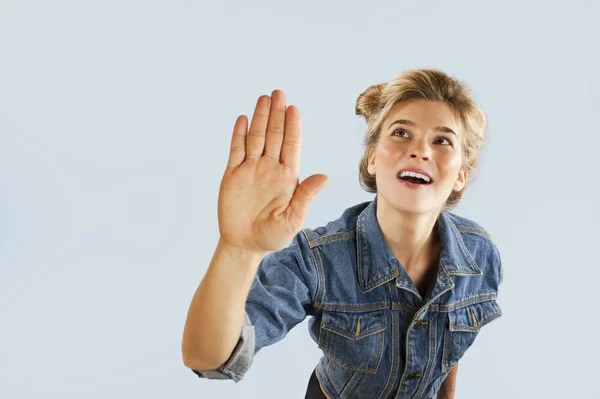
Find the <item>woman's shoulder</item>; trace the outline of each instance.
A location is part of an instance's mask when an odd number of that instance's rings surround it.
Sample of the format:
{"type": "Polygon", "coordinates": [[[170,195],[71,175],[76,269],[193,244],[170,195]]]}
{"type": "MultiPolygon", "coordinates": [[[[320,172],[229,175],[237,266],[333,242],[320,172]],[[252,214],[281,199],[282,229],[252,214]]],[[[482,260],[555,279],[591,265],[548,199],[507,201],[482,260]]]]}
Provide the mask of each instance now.
{"type": "Polygon", "coordinates": [[[354,238],[358,219],[361,214],[369,205],[373,201],[367,201],[349,207],[343,210],[339,216],[315,227],[305,228],[303,230],[310,242],[316,243],[329,240],[330,239],[350,239],[354,238]]]}
{"type": "Polygon", "coordinates": [[[499,249],[488,230],[479,223],[472,220],[472,219],[449,212],[443,212],[442,217],[450,225],[455,228],[460,238],[458,247],[464,246],[480,269],[482,269],[483,274],[494,273],[498,274],[500,281],[502,281],[501,258],[499,249]]]}
{"type": "Polygon", "coordinates": [[[443,212],[443,215],[451,221],[457,227],[458,231],[462,233],[479,235],[486,238],[491,241],[492,237],[488,230],[480,224],[476,222],[471,219],[456,214],[451,212],[443,212]]]}

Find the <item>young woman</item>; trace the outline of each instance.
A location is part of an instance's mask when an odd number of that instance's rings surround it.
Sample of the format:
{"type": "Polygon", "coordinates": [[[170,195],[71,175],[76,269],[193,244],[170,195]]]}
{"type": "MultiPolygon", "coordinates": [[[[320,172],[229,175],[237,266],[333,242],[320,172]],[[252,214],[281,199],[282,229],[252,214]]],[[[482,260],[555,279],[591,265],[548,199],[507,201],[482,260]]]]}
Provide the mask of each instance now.
{"type": "Polygon", "coordinates": [[[460,201],[474,171],[486,128],[486,116],[470,97],[468,87],[438,70],[408,70],[385,84],[371,86],[357,98],[356,113],[365,117],[368,125],[364,155],[359,165],[360,186],[376,195],[373,200],[346,209],[340,217],[318,228],[302,228],[309,204],[328,182],[328,177],[317,173],[299,184],[301,124],[298,108],[287,105],[282,91],[259,97],[250,126],[242,114],[235,123],[228,164],[221,184],[218,203],[220,238],[212,261],[190,305],[183,336],[182,351],[184,364],[202,378],[241,380],[259,349],[283,339],[288,331],[310,314],[309,333],[324,353],[309,381],[306,398],[453,398],[458,362],[484,325],[502,315],[495,298],[502,279],[500,253],[484,229],[476,223],[448,211],[460,201]]]}

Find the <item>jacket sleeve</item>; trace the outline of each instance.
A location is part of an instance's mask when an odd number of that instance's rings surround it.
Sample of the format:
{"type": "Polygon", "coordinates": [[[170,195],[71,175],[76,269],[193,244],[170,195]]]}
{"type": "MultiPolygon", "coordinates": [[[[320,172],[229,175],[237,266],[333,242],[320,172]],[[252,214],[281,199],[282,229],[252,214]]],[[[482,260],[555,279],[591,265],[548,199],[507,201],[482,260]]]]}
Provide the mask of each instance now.
{"type": "Polygon", "coordinates": [[[500,252],[496,244],[493,244],[494,260],[495,271],[494,271],[497,277],[497,284],[498,288],[502,285],[504,278],[502,259],[500,252]]]}
{"type": "Polygon", "coordinates": [[[283,339],[290,330],[305,319],[307,315],[314,312],[313,305],[318,279],[307,237],[304,231],[299,231],[287,248],[267,254],[261,262],[251,287],[245,306],[245,318],[240,337],[230,357],[222,366],[215,370],[191,370],[201,378],[214,379],[229,379],[239,382],[251,366],[255,354],[263,347],[271,345],[283,339]]]}

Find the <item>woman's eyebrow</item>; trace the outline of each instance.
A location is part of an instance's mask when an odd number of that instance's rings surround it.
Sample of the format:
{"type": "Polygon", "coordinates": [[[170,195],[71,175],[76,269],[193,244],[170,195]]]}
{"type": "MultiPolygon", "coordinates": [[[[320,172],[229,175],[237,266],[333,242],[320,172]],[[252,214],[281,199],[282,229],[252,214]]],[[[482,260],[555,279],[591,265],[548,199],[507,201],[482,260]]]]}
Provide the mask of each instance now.
{"type": "MultiPolygon", "coordinates": [[[[394,121],[388,126],[388,130],[392,125],[397,124],[402,124],[407,126],[416,127],[417,125],[413,122],[409,120],[405,119],[399,119],[394,121]]],[[[437,126],[433,128],[435,132],[440,132],[451,133],[458,137],[457,133],[454,132],[451,128],[444,126],[437,126]]]]}

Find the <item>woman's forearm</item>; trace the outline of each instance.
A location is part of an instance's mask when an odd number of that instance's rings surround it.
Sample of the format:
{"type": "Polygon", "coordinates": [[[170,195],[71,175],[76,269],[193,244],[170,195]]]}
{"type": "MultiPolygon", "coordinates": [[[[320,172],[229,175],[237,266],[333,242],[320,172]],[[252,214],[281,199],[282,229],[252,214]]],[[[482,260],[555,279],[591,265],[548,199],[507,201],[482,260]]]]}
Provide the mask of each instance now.
{"type": "Polygon", "coordinates": [[[217,368],[228,359],[238,341],[244,320],[245,304],[251,285],[260,263],[266,253],[254,253],[229,247],[219,241],[213,257],[206,273],[195,293],[189,308],[185,324],[182,343],[182,352],[184,364],[191,368],[202,370],[209,370],[217,368]]]}

